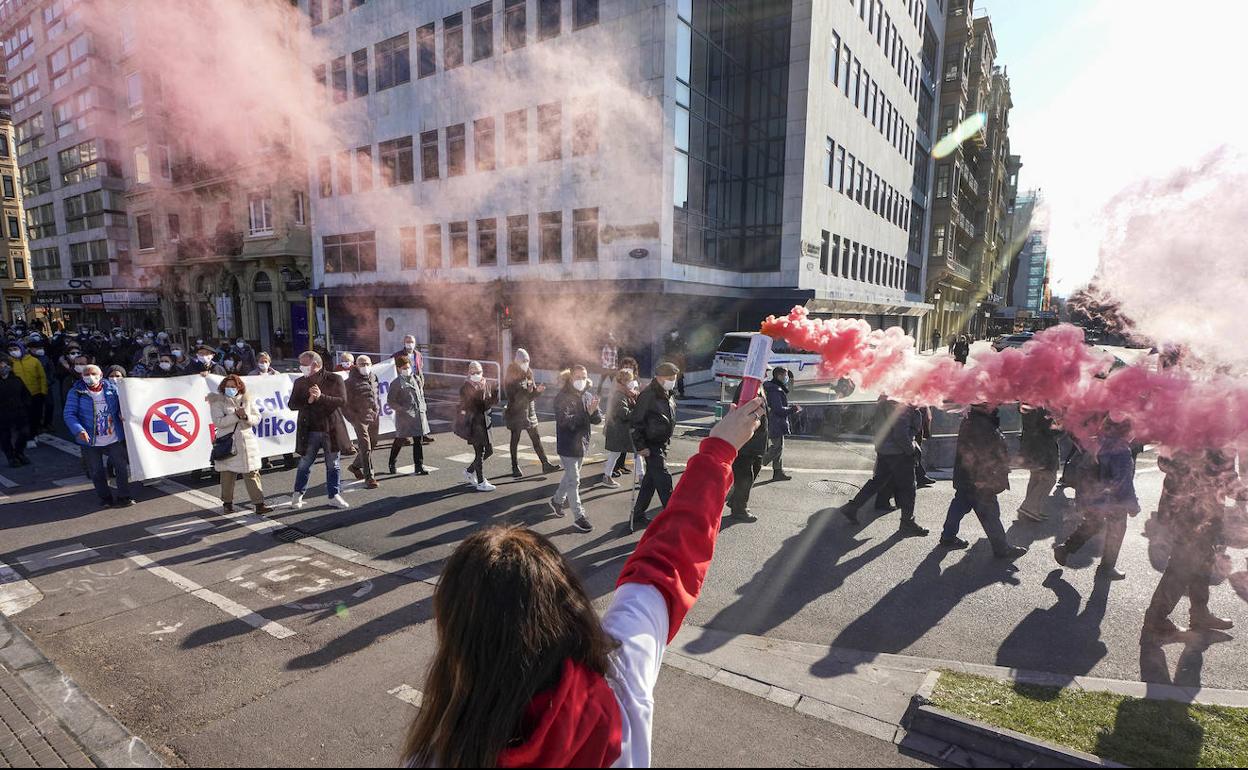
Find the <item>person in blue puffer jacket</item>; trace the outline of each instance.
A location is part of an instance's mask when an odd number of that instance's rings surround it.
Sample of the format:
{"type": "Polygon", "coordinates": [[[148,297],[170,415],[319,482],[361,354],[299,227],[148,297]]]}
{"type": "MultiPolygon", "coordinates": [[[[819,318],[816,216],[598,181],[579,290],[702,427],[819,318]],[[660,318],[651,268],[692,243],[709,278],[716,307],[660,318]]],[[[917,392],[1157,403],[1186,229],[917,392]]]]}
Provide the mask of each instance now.
{"type": "Polygon", "coordinates": [[[63,411],[65,424],[81,448],[88,472],[102,505],[120,507],[134,506],[129,483],[129,471],[123,423],[118,389],[114,383],[104,379],[99,366],[89,365],[84,370],[81,378],[69,391],[63,411]],[[105,457],[114,469],[117,482],[116,494],[110,489],[105,462],[105,457]]]}

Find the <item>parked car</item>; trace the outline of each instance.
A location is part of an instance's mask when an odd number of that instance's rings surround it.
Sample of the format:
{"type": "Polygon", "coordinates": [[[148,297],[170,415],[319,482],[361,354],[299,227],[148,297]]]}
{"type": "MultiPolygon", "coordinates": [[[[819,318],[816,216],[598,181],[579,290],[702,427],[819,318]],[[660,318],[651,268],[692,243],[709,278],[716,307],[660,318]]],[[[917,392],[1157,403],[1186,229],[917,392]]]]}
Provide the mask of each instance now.
{"type": "Polygon", "coordinates": [[[1030,341],[1034,338],[1034,334],[1030,332],[1021,333],[1001,336],[992,345],[993,349],[999,352],[1007,348],[1021,348],[1026,342],[1030,341]]]}
{"type": "MultiPolygon", "coordinates": [[[[795,384],[834,384],[839,379],[822,375],[819,370],[820,358],[818,354],[791,348],[784,340],[773,340],[772,354],[769,360],[769,367],[782,367],[792,371],[795,384]]],[[[742,377],[751,341],[758,332],[732,332],[724,335],[716,351],[712,369],[714,377],[720,382],[729,381],[733,384],[742,377]]]]}

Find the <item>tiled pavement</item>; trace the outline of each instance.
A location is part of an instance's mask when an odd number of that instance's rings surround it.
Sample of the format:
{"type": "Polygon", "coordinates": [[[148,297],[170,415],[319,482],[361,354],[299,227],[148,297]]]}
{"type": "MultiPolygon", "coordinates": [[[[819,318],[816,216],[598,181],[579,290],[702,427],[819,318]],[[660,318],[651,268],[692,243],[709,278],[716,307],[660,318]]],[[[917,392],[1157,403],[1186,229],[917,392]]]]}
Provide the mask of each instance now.
{"type": "Polygon", "coordinates": [[[79,746],[65,731],[54,716],[38,704],[27,687],[7,669],[0,667],[0,768],[96,767],[79,746]]]}

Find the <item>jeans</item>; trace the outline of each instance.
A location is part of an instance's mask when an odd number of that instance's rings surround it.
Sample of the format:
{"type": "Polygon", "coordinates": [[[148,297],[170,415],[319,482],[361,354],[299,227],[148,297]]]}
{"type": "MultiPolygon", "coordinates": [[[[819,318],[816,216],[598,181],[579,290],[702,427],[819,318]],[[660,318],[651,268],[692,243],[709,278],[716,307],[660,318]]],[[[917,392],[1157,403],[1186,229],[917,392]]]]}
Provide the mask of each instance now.
{"type": "Polygon", "coordinates": [[[579,488],[584,457],[568,457],[560,455],[560,459],[564,469],[563,476],[554,496],[553,501],[557,506],[562,507],[570,503],[575,517],[580,518],[585,517],[585,510],[580,495],[579,488]]]}
{"type": "Polygon", "coordinates": [[[633,513],[635,517],[645,513],[653,500],[653,496],[657,492],[664,507],[668,504],[673,488],[673,481],[672,476],[666,465],[665,450],[660,448],[649,448],[649,455],[644,458],[645,464],[645,474],[642,480],[633,513]]]}
{"type": "Polygon", "coordinates": [[[980,491],[956,490],[955,495],[949,507],[942,534],[942,540],[951,540],[957,537],[961,521],[966,514],[974,510],[989,540],[995,554],[1002,555],[1010,548],[1001,519],[1000,506],[995,494],[980,491]]]}
{"type": "Polygon", "coordinates": [[[474,446],[474,462],[468,467],[467,472],[475,474],[478,484],[484,484],[485,478],[483,467],[484,461],[490,457],[493,453],[492,445],[487,444],[474,446]]]}
{"type": "Polygon", "coordinates": [[[758,455],[739,455],[732,464],[733,484],[727,497],[727,504],[730,511],[735,514],[745,513],[747,509],[753,486],[763,466],[762,457],[758,455]]]}
{"type": "Polygon", "coordinates": [[[1057,479],[1057,471],[1046,469],[1031,469],[1025,500],[1019,509],[1043,515],[1046,501],[1053,490],[1057,479]]]}
{"type": "Polygon", "coordinates": [[[771,438],[771,445],[769,449],[763,457],[763,464],[772,464],[773,473],[777,475],[783,473],[783,455],[785,440],[785,436],[782,435],[771,438]]]}
{"type": "Polygon", "coordinates": [[[603,474],[604,480],[611,480],[613,476],[614,471],[621,467],[625,458],[628,454],[632,454],[633,458],[634,468],[639,471],[643,464],[640,456],[635,453],[627,452],[608,452],[603,474]]]}
{"type": "Polygon", "coordinates": [[[372,423],[353,423],[352,425],[356,433],[357,454],[349,468],[360,469],[367,480],[373,480],[375,476],[372,463],[372,451],[375,445],[373,440],[372,423]]]}
{"type": "Polygon", "coordinates": [[[93,483],[100,501],[107,504],[115,499],[126,500],[131,499],[127,450],[124,442],[117,442],[104,447],[82,446],[82,456],[86,464],[89,476],[93,483]],[[117,496],[113,495],[108,482],[108,472],[105,466],[105,457],[115,470],[117,485],[117,496]]]}
{"type": "Polygon", "coordinates": [[[328,434],[321,432],[311,432],[308,437],[307,450],[301,459],[297,470],[294,491],[298,493],[303,493],[308,485],[312,467],[316,462],[321,451],[324,450],[325,459],[327,496],[331,498],[336,496],[341,492],[340,473],[340,453],[331,449],[331,438],[328,434]]]}

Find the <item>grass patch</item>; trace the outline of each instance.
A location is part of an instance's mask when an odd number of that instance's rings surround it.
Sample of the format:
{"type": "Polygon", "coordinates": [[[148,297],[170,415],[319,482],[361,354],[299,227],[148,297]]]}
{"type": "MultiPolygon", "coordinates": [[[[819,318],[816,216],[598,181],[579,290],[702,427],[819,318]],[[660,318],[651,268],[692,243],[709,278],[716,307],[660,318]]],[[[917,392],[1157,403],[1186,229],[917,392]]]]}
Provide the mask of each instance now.
{"type": "Polygon", "coordinates": [[[943,671],[931,704],[955,714],[1025,734],[1134,767],[1248,767],[1248,710],[1132,698],[1108,693],[1010,683],[959,673],[943,671]]]}

